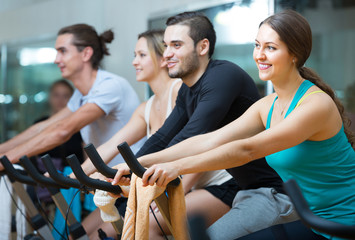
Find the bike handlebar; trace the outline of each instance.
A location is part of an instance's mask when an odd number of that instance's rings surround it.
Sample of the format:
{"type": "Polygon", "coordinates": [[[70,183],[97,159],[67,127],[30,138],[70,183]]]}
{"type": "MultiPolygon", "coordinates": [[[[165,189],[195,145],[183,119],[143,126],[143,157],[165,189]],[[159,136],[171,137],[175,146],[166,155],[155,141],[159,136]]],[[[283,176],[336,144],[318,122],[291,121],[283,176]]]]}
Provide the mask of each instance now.
{"type": "Polygon", "coordinates": [[[105,176],[109,178],[114,178],[115,175],[117,171],[116,169],[113,169],[107,166],[101,157],[92,143],[89,144],[84,147],[84,149],[85,151],[88,156],[97,170],[105,176]]]}
{"type": "Polygon", "coordinates": [[[24,156],[20,158],[20,162],[30,176],[36,181],[42,185],[46,187],[61,188],[68,188],[67,186],[58,184],[57,182],[50,178],[46,177],[38,171],[31,161],[27,156],[24,156]]]}
{"type": "Polygon", "coordinates": [[[2,156],[0,159],[1,162],[4,167],[5,170],[9,177],[19,182],[31,185],[37,185],[37,183],[30,177],[26,175],[21,174],[18,170],[15,169],[13,165],[8,159],[6,156],[2,156]]]}
{"type": "Polygon", "coordinates": [[[120,187],[118,186],[113,185],[110,183],[97,179],[95,179],[88,177],[82,169],[80,163],[75,154],[72,154],[66,158],[74,173],[78,180],[83,184],[92,188],[99,189],[116,194],[120,194],[122,191],[120,187]]]}
{"type": "MultiPolygon", "coordinates": [[[[137,175],[138,177],[142,178],[144,173],[146,170],[138,161],[131,149],[127,143],[128,142],[124,142],[120,144],[117,147],[124,159],[127,164],[133,173],[137,175]]],[[[180,180],[181,179],[177,178],[173,180],[167,185],[173,186],[177,186],[180,184],[180,180]]]]}
{"type": "Polygon", "coordinates": [[[345,225],[327,220],[317,216],[310,210],[308,205],[302,194],[301,190],[295,180],[291,179],[284,183],[284,188],[294,205],[297,212],[301,219],[305,224],[311,228],[316,230],[330,235],[348,239],[355,239],[355,226],[345,225]]]}
{"type": "Polygon", "coordinates": [[[58,184],[63,185],[70,187],[81,189],[83,187],[78,180],[67,177],[59,173],[55,167],[52,161],[50,156],[47,154],[41,157],[41,158],[48,172],[52,179],[54,179],[58,184]]]}

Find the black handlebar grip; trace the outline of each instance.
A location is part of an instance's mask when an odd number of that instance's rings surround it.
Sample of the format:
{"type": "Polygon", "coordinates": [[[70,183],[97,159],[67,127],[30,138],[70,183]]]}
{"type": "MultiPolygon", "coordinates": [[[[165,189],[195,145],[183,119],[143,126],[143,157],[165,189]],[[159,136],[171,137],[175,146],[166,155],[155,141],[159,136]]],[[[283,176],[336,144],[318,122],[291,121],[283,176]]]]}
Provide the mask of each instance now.
{"type": "Polygon", "coordinates": [[[303,222],[309,227],[319,231],[330,235],[348,239],[355,239],[355,226],[345,225],[327,220],[317,216],[310,210],[308,205],[302,194],[302,193],[298,185],[294,179],[291,179],[284,183],[284,188],[291,200],[294,205],[297,212],[303,222]]]}
{"type": "Polygon", "coordinates": [[[122,191],[120,187],[118,186],[113,185],[110,183],[97,179],[95,179],[88,177],[82,169],[80,163],[75,154],[72,154],[66,158],[74,173],[78,180],[83,184],[89,187],[102,190],[116,194],[120,194],[122,191]]]}
{"type": "MultiPolygon", "coordinates": [[[[120,144],[117,147],[124,159],[127,164],[134,174],[141,178],[146,170],[138,161],[131,149],[127,143],[128,142],[124,142],[120,144]]],[[[177,178],[173,180],[167,185],[173,186],[177,186],[180,184],[180,180],[181,179],[177,178]]]]}
{"type": "Polygon", "coordinates": [[[37,183],[30,177],[22,174],[17,170],[16,170],[12,164],[8,159],[6,156],[2,156],[0,160],[5,170],[9,177],[19,182],[31,185],[37,185],[37,183]]]}
{"type": "Polygon", "coordinates": [[[84,148],[85,151],[88,156],[97,170],[105,176],[109,178],[114,178],[115,175],[117,171],[116,169],[113,169],[107,166],[97,151],[93,144],[89,143],[91,144],[86,145],[84,148]]]}
{"type": "Polygon", "coordinates": [[[127,142],[120,143],[117,147],[125,161],[133,173],[139,177],[142,178],[144,173],[146,170],[138,161],[132,151],[127,142]]]}
{"type": "Polygon", "coordinates": [[[75,179],[70,178],[63,175],[58,172],[53,163],[50,156],[47,154],[41,157],[41,158],[48,172],[52,179],[54,179],[58,184],[66,186],[80,189],[82,187],[79,181],[75,179]]]}
{"type": "Polygon", "coordinates": [[[60,188],[68,188],[67,186],[61,185],[54,181],[53,179],[46,177],[38,171],[31,161],[27,156],[24,156],[20,158],[20,162],[27,172],[32,178],[43,186],[47,187],[60,188]]]}

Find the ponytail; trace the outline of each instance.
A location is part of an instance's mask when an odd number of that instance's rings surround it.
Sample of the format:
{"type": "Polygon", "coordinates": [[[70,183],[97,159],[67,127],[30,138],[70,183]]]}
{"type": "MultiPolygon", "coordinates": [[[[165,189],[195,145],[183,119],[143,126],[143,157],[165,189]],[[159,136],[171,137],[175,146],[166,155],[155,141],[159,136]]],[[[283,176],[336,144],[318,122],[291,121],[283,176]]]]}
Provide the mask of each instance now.
{"type": "Polygon", "coordinates": [[[106,45],[106,43],[111,43],[113,41],[114,37],[114,32],[113,34],[112,30],[108,30],[99,35],[100,45],[101,43],[102,54],[105,55],[110,55],[110,54],[106,45]]]}
{"type": "Polygon", "coordinates": [[[311,69],[303,66],[299,68],[299,72],[302,77],[312,82],[331,97],[335,103],[341,116],[343,123],[344,127],[344,131],[347,137],[349,142],[354,149],[355,149],[355,138],[354,133],[350,130],[351,120],[347,117],[345,113],[343,104],[341,102],[336,96],[335,92],[333,90],[329,85],[325,83],[317,73],[311,69]]]}

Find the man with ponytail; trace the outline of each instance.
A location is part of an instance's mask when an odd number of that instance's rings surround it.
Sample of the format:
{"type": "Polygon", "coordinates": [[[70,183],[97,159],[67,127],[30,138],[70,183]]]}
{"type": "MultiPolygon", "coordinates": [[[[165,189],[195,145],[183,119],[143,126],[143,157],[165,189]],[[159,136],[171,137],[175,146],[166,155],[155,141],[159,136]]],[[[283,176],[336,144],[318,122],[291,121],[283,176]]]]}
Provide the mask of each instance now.
{"type": "MultiPolygon", "coordinates": [[[[93,27],[85,24],[77,24],[65,27],[59,30],[55,46],[57,53],[55,62],[60,69],[62,77],[72,82],[76,89],[67,106],[47,120],[37,123],[18,135],[4,143],[0,144],[0,156],[6,155],[12,163],[16,163],[22,155],[32,156],[40,154],[66,142],[73,134],[79,130],[85,143],[92,143],[97,146],[102,144],[109,139],[127,123],[134,111],[139,106],[139,100],[134,90],[127,81],[123,78],[103,70],[100,67],[100,63],[104,56],[109,54],[106,44],[111,42],[114,38],[114,33],[110,30],[106,31],[99,35],[93,27]]],[[[117,156],[111,163],[116,164],[122,160],[117,156]]],[[[136,149],[140,146],[140,143],[132,147],[136,149]]],[[[0,169],[4,168],[0,164],[0,169]]]]}

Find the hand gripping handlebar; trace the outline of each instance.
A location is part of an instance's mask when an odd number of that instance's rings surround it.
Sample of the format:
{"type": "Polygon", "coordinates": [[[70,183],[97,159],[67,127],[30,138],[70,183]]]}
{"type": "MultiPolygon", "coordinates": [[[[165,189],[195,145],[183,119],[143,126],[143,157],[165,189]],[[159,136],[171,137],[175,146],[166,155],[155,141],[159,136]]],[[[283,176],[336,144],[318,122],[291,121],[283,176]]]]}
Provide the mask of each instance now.
{"type": "MultiPolygon", "coordinates": [[[[143,175],[146,170],[138,161],[131,149],[127,143],[128,142],[124,142],[120,144],[117,147],[124,159],[127,164],[133,173],[137,175],[138,177],[142,178],[143,175]]],[[[181,179],[177,178],[173,180],[167,185],[173,186],[177,186],[180,184],[180,180],[181,179]]]]}

